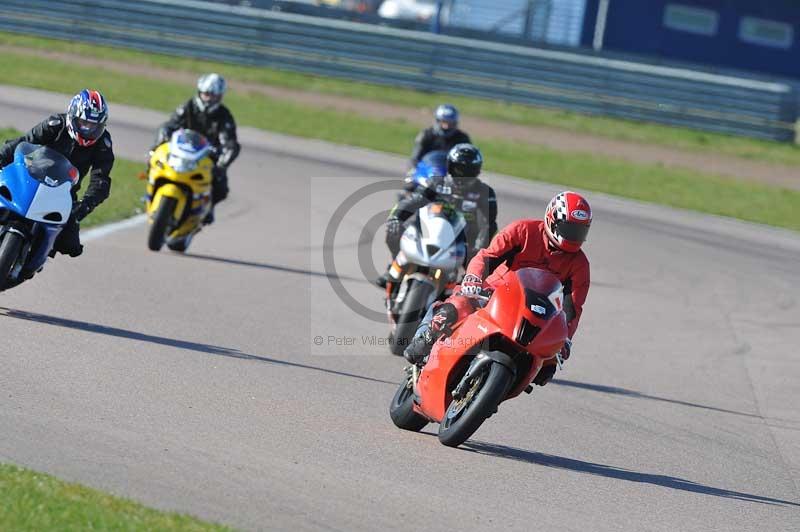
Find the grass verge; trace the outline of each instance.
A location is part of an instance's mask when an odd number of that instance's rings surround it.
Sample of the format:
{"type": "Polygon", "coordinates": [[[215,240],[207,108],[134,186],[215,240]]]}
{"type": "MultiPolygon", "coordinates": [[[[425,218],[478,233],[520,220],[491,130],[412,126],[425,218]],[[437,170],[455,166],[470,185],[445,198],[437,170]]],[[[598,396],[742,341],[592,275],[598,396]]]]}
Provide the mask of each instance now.
{"type": "Polygon", "coordinates": [[[129,500],[116,497],[77,484],[64,482],[51,476],[35,472],[12,465],[0,464],[0,526],[3,530],[24,531],[68,530],[163,531],[227,531],[232,529],[201,521],[187,515],[156,511],[129,500]]]}
{"type": "Polygon", "coordinates": [[[800,199],[800,191],[791,190],[656,165],[634,165],[621,160],[586,154],[574,154],[566,157],[560,152],[523,145],[486,142],[484,147],[498,161],[492,168],[502,173],[589,190],[596,190],[619,196],[787,228],[800,231],[800,215],[797,209],[800,199]]]}
{"type": "Polygon", "coordinates": [[[766,141],[621,119],[593,116],[577,113],[443,93],[429,93],[387,86],[291,72],[274,69],[243,66],[164,55],[152,54],[107,46],[92,45],[0,32],[0,45],[10,45],[43,50],[55,50],[127,63],[155,66],[196,73],[216,71],[232,79],[299,90],[340,95],[412,107],[431,107],[437,102],[448,101],[458,106],[464,114],[532,126],[544,126],[621,140],[649,143],[680,149],[705,152],[709,151],[762,161],[792,165],[800,164],[800,146],[766,141]]]}
{"type": "MultiPolygon", "coordinates": [[[[569,154],[531,145],[477,138],[487,161],[486,169],[529,179],[555,183],[720,215],[800,230],[800,212],[795,208],[800,202],[800,192],[757,183],[744,182],[703,173],[654,165],[637,164],[611,157],[587,154],[569,154]]],[[[374,120],[328,109],[316,109],[252,94],[230,93],[225,101],[242,124],[258,128],[407,155],[416,128],[402,121],[374,120]]],[[[84,86],[100,87],[110,101],[168,111],[186,99],[193,90],[183,84],[145,79],[132,75],[108,76],[100,70],[39,57],[24,57],[10,53],[0,56],[0,68],[19,85],[74,93],[84,86]]],[[[125,186],[115,177],[112,198],[125,186]]],[[[115,170],[125,171],[123,162],[115,170]]]]}
{"type": "MultiPolygon", "coordinates": [[[[112,185],[111,194],[108,199],[95,210],[91,215],[81,222],[81,227],[85,228],[127,218],[141,212],[142,206],[140,199],[144,193],[145,186],[143,181],[138,178],[138,173],[144,169],[144,163],[117,158],[112,171],[112,185]]],[[[0,142],[19,136],[21,132],[8,128],[0,128],[0,142]]],[[[86,190],[90,178],[86,177],[83,182],[82,190],[86,190]]]]}

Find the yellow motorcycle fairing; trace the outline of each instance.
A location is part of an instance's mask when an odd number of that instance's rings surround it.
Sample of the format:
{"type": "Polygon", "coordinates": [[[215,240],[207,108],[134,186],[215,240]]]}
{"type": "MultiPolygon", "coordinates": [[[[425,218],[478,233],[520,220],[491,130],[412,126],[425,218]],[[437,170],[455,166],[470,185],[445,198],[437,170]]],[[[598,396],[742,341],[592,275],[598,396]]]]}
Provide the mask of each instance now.
{"type": "Polygon", "coordinates": [[[195,168],[184,172],[178,172],[168,164],[169,148],[168,141],[157,147],[152,154],[149,163],[146,203],[146,210],[150,224],[163,198],[174,198],[176,202],[173,213],[173,230],[166,236],[170,239],[180,238],[192,234],[200,229],[203,220],[211,209],[211,191],[213,164],[211,157],[207,156],[200,160],[195,168]]]}
{"type": "Polygon", "coordinates": [[[176,203],[173,214],[173,218],[178,222],[186,206],[188,200],[186,192],[173,183],[167,183],[159,186],[152,200],[152,207],[147,211],[155,213],[158,209],[163,198],[169,197],[175,199],[176,203]]]}

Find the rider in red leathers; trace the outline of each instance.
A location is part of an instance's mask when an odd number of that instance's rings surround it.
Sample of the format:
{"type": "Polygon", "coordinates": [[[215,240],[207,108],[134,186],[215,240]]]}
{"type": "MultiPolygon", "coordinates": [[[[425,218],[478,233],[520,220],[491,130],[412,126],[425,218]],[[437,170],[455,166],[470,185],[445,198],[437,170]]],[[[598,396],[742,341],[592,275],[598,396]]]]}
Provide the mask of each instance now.
{"type": "MultiPolygon", "coordinates": [[[[409,361],[416,364],[422,363],[439,337],[450,334],[452,325],[459,322],[479,307],[475,297],[482,289],[495,287],[506,271],[529,267],[539,268],[552,272],[561,280],[564,286],[569,338],[561,353],[562,360],[569,358],[572,338],[577,328],[588,292],[590,281],[590,269],[588,259],[580,249],[588,233],[592,218],[591,208],[585,198],[575,192],[567,191],[556,195],[547,206],[544,220],[525,219],[514,222],[502,229],[493,239],[488,247],[483,249],[470,261],[459,291],[438,306],[431,308],[404,354],[409,361]]],[[[545,385],[555,373],[556,364],[555,359],[551,364],[545,365],[534,380],[534,384],[545,385]]]]}

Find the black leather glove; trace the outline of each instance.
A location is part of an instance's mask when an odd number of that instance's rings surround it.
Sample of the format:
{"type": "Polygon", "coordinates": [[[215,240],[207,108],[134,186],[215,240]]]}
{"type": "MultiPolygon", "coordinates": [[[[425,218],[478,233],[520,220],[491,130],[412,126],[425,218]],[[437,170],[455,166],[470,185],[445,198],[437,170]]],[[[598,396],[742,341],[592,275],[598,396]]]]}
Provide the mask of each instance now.
{"type": "Polygon", "coordinates": [[[399,219],[395,218],[389,218],[386,223],[386,238],[387,242],[392,241],[397,241],[402,234],[402,223],[399,219]]]}
{"type": "Polygon", "coordinates": [[[73,208],[72,214],[79,223],[90,214],[92,210],[88,205],[81,201],[76,203],[73,208]]]}
{"type": "Polygon", "coordinates": [[[400,249],[400,240],[403,230],[403,224],[398,218],[389,218],[386,223],[386,237],[385,241],[392,255],[396,255],[400,249]]]}
{"type": "Polygon", "coordinates": [[[553,377],[556,371],[556,364],[549,364],[542,367],[535,377],[532,382],[539,386],[543,386],[547,384],[553,377]]]}

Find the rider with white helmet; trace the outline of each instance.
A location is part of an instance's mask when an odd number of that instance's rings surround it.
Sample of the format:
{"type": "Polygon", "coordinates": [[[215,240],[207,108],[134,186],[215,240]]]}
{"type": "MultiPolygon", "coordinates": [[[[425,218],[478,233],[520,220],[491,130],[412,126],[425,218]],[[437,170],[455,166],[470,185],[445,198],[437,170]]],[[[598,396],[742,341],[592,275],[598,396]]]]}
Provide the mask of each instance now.
{"type": "MultiPolygon", "coordinates": [[[[233,116],[222,102],[227,86],[225,79],[217,73],[209,73],[198,78],[196,95],[178,107],[167,122],[162,125],[158,132],[156,146],[168,140],[173,132],[181,128],[197,131],[206,137],[215,149],[215,164],[212,191],[212,201],[215,206],[227,197],[229,190],[228,185],[227,170],[240,153],[240,146],[237,140],[236,126],[233,116]]],[[[204,222],[213,223],[213,210],[204,222]]]]}

